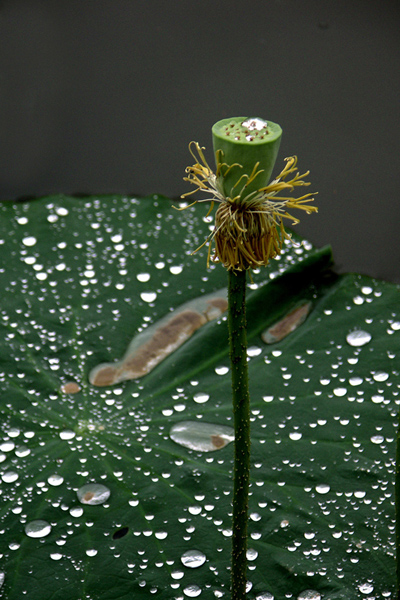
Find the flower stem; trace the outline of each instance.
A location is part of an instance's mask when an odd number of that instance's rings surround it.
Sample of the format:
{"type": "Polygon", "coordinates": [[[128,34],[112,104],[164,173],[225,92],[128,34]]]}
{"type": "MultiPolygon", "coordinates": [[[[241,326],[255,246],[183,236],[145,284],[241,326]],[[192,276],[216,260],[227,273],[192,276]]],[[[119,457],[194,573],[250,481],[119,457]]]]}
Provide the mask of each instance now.
{"type": "Polygon", "coordinates": [[[245,303],[246,287],[246,271],[229,270],[228,275],[228,317],[232,382],[235,438],[234,451],[234,476],[232,538],[232,563],[231,580],[232,600],[245,600],[246,596],[247,570],[247,560],[246,556],[247,546],[248,501],[249,489],[250,457],[250,402],[248,384],[247,351],[246,320],[246,307],[245,303]]]}

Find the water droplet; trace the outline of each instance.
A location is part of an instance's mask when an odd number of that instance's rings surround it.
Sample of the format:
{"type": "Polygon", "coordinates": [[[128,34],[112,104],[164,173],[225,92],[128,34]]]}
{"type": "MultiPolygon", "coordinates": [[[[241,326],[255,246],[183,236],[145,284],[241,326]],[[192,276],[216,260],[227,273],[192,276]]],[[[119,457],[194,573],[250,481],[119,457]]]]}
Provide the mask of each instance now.
{"type": "Polygon", "coordinates": [[[251,548],[249,548],[248,550],[247,548],[246,556],[248,561],[255,561],[258,556],[258,552],[255,550],[251,548]]]}
{"type": "Polygon", "coordinates": [[[94,505],[98,505],[103,504],[107,501],[110,495],[110,490],[105,486],[101,484],[94,483],[90,483],[83,486],[77,491],[77,495],[80,502],[84,504],[94,505]]]}
{"type": "Polygon", "coordinates": [[[181,265],[179,266],[171,266],[170,269],[169,269],[172,274],[176,275],[181,273],[183,269],[183,266],[181,265]]]}
{"type": "Polygon", "coordinates": [[[268,403],[273,401],[274,397],[275,396],[263,396],[263,400],[268,403]]]}
{"type": "Polygon", "coordinates": [[[297,598],[297,600],[321,600],[321,594],[318,592],[314,590],[309,589],[302,592],[297,598]]]}
{"type": "Polygon", "coordinates": [[[346,340],[348,344],[354,347],[360,347],[365,345],[371,341],[372,337],[368,332],[361,330],[355,330],[346,335],[346,340]]]}
{"type": "Polygon", "coordinates": [[[50,556],[51,559],[57,561],[62,559],[63,557],[64,556],[60,553],[51,553],[50,556]]]}
{"type": "Polygon", "coordinates": [[[185,587],[183,591],[186,596],[189,597],[196,597],[200,595],[202,591],[200,587],[196,585],[190,585],[186,587],[185,587]]]}
{"type": "Polygon", "coordinates": [[[233,428],[226,426],[201,422],[187,421],[173,425],[170,431],[170,436],[173,441],[187,448],[202,452],[208,452],[221,449],[234,440],[234,432],[233,428]]]}
{"type": "Polygon", "coordinates": [[[219,375],[224,375],[228,373],[229,372],[229,368],[225,366],[220,366],[215,368],[215,372],[219,375]]]}
{"type": "Polygon", "coordinates": [[[175,580],[179,580],[183,578],[184,576],[184,572],[179,570],[175,570],[171,572],[171,577],[175,580]]]}
{"type": "Polygon", "coordinates": [[[372,584],[368,583],[365,583],[360,585],[359,586],[359,591],[364,594],[368,594],[374,591],[374,587],[372,584]]]}
{"type": "Polygon", "coordinates": [[[205,563],[206,559],[205,554],[198,550],[190,550],[181,555],[181,560],[184,566],[192,568],[197,568],[201,566],[205,563]]]}
{"type": "Polygon", "coordinates": [[[317,485],[315,489],[316,489],[317,493],[321,494],[325,494],[329,492],[330,490],[330,486],[327,484],[320,484],[318,485],[317,485]]]}
{"type": "Polygon", "coordinates": [[[54,486],[58,486],[62,484],[64,480],[60,475],[54,474],[52,475],[50,475],[47,480],[50,485],[54,486]]]}
{"type": "Polygon", "coordinates": [[[292,432],[289,434],[289,438],[295,441],[296,441],[302,438],[302,433],[295,431],[296,432],[292,432]]]}
{"type": "Polygon", "coordinates": [[[37,239],[33,236],[28,236],[24,238],[23,237],[22,242],[23,244],[28,247],[34,246],[37,242],[37,239]]]}
{"type": "Polygon", "coordinates": [[[144,292],[140,294],[141,299],[146,302],[149,303],[150,303],[154,302],[157,297],[157,293],[155,292],[144,292]]]}
{"type": "Polygon", "coordinates": [[[266,592],[256,596],[256,600],[274,600],[274,597],[272,593],[266,592]]]}
{"type": "Polygon", "coordinates": [[[334,395],[338,397],[342,397],[346,395],[347,391],[347,389],[342,387],[338,387],[333,390],[334,395]]]}
{"type": "Polygon", "coordinates": [[[71,509],[69,511],[70,515],[74,517],[79,517],[83,515],[84,511],[84,509],[83,508],[79,506],[74,506],[76,507],[71,507],[71,509]]]}
{"type": "Polygon", "coordinates": [[[0,589],[4,583],[5,579],[5,574],[4,572],[0,572],[0,589]]]}
{"type": "Polygon", "coordinates": [[[15,450],[15,453],[17,457],[24,457],[28,456],[31,452],[31,450],[25,446],[21,446],[15,450]]]}
{"type": "Polygon", "coordinates": [[[375,435],[370,438],[371,442],[378,445],[383,443],[385,438],[383,436],[379,435],[375,435]]]}
{"type": "Polygon", "coordinates": [[[45,537],[50,534],[51,530],[51,525],[47,521],[43,520],[33,520],[25,525],[25,532],[28,537],[37,538],[41,538],[45,537]]]}
{"type": "Polygon", "coordinates": [[[381,371],[379,371],[373,374],[373,379],[378,382],[382,382],[386,381],[389,377],[389,374],[385,372],[381,371]]]}
{"type": "Polygon", "coordinates": [[[89,549],[87,550],[86,551],[86,555],[90,557],[96,556],[98,552],[96,549],[89,549]]]}
{"type": "Polygon", "coordinates": [[[254,357],[259,355],[262,353],[262,349],[256,346],[252,346],[247,349],[247,355],[250,357],[254,357]]]}
{"type": "Polygon", "coordinates": [[[3,452],[11,452],[15,447],[15,443],[10,441],[8,442],[6,442],[0,445],[0,451],[3,452]]]}
{"type": "Polygon", "coordinates": [[[18,479],[19,475],[14,471],[8,471],[4,473],[3,473],[1,477],[4,483],[13,483],[18,479]]]}
{"type": "Polygon", "coordinates": [[[66,429],[59,433],[59,437],[63,440],[70,440],[74,438],[75,438],[76,433],[72,430],[66,429]]]}
{"type": "Polygon", "coordinates": [[[137,274],[136,276],[138,280],[138,281],[143,282],[147,282],[149,281],[151,276],[150,275],[149,273],[139,273],[141,274],[137,274]]]}
{"type": "Polygon", "coordinates": [[[73,394],[78,393],[81,389],[79,385],[75,382],[71,381],[66,383],[62,385],[61,390],[64,393],[69,394],[73,394]]]}
{"type": "Polygon", "coordinates": [[[194,401],[197,403],[204,403],[208,401],[209,397],[209,395],[205,393],[199,392],[193,396],[194,401]]]}

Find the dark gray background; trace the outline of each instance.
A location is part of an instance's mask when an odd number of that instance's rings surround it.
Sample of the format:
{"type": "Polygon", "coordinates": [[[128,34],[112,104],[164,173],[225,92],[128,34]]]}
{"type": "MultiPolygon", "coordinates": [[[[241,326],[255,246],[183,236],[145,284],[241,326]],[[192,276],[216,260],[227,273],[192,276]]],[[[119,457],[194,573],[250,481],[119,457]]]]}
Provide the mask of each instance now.
{"type": "Polygon", "coordinates": [[[137,0],[0,0],[0,200],[57,192],[76,193],[161,193],[176,197],[188,189],[182,180],[184,168],[191,160],[186,144],[193,139],[206,146],[211,161],[211,124],[222,118],[241,115],[258,116],[278,122],[285,131],[277,169],[287,155],[298,154],[300,169],[311,169],[312,190],[318,190],[319,215],[304,217],[297,230],[318,245],[332,244],[339,270],[353,270],[400,282],[399,216],[400,158],[399,94],[400,12],[398,0],[137,0]]]}

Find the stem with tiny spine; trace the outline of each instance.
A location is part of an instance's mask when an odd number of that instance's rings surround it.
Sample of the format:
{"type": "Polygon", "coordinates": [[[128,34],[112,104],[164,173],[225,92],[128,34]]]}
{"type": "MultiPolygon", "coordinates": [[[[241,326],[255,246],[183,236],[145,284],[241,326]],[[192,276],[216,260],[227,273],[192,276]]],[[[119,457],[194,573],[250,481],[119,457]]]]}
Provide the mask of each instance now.
{"type": "Polygon", "coordinates": [[[246,271],[228,270],[228,317],[232,382],[235,438],[234,451],[234,479],[233,502],[232,535],[231,594],[232,600],[245,600],[246,596],[247,570],[247,530],[250,463],[250,403],[248,383],[247,350],[246,319],[246,307],[245,303],[246,289],[246,271]]]}

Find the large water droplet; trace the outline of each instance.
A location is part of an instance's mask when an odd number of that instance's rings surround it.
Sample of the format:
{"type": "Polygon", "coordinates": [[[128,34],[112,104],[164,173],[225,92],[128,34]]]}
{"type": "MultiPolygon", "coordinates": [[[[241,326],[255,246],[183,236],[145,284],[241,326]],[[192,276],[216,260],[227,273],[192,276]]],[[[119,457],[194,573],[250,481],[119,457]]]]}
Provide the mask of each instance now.
{"type": "Polygon", "coordinates": [[[110,495],[110,490],[105,486],[101,484],[94,483],[90,483],[83,486],[77,491],[77,495],[80,502],[84,504],[94,505],[98,505],[103,504],[107,501],[110,495]]]}
{"type": "Polygon", "coordinates": [[[37,538],[41,538],[45,537],[50,534],[51,530],[51,525],[47,521],[43,520],[33,520],[25,525],[25,532],[28,537],[37,538]]]}
{"type": "Polygon", "coordinates": [[[234,440],[234,432],[233,428],[226,426],[201,422],[187,421],[173,425],[170,431],[170,436],[173,441],[187,448],[198,451],[204,452],[208,452],[221,449],[234,440]]]}
{"type": "Polygon", "coordinates": [[[370,593],[374,590],[374,586],[372,584],[368,583],[364,583],[364,584],[359,585],[359,591],[364,594],[368,594],[370,593]]]}
{"type": "Polygon", "coordinates": [[[186,596],[189,597],[196,597],[200,595],[202,590],[201,589],[199,586],[195,585],[188,585],[190,586],[185,587],[183,591],[186,596]]]}
{"type": "Polygon", "coordinates": [[[190,550],[181,555],[181,560],[184,566],[192,568],[196,568],[202,566],[206,560],[205,554],[198,550],[190,550]]]}
{"type": "Polygon", "coordinates": [[[8,471],[4,473],[3,473],[1,477],[4,483],[13,483],[18,479],[19,475],[14,471],[8,471]]]}
{"type": "Polygon", "coordinates": [[[76,434],[74,434],[76,433],[72,430],[65,429],[59,433],[59,437],[63,440],[70,440],[74,438],[76,434]]]}
{"type": "Polygon", "coordinates": [[[64,480],[62,476],[55,474],[48,476],[48,483],[53,486],[58,486],[62,484],[64,480]]]}
{"type": "Polygon", "coordinates": [[[329,492],[330,490],[330,486],[327,484],[320,484],[315,487],[317,493],[321,494],[325,494],[329,492]]]}
{"type": "Polygon", "coordinates": [[[199,392],[193,396],[194,401],[197,403],[204,403],[208,401],[209,397],[209,395],[205,393],[199,392]]]}
{"type": "Polygon", "coordinates": [[[33,236],[28,236],[24,238],[23,237],[22,242],[23,244],[28,247],[34,246],[37,242],[37,239],[33,236]]]}
{"type": "Polygon", "coordinates": [[[314,590],[309,589],[304,591],[298,596],[297,600],[321,600],[321,594],[318,592],[314,590]]]}
{"type": "Polygon", "coordinates": [[[157,296],[157,293],[155,292],[144,292],[140,294],[141,299],[146,302],[149,303],[150,303],[154,302],[157,296]]]}
{"type": "Polygon", "coordinates": [[[356,330],[351,332],[346,336],[346,340],[348,344],[354,347],[358,347],[363,346],[370,342],[372,338],[371,334],[365,331],[361,330],[356,330]]]}

